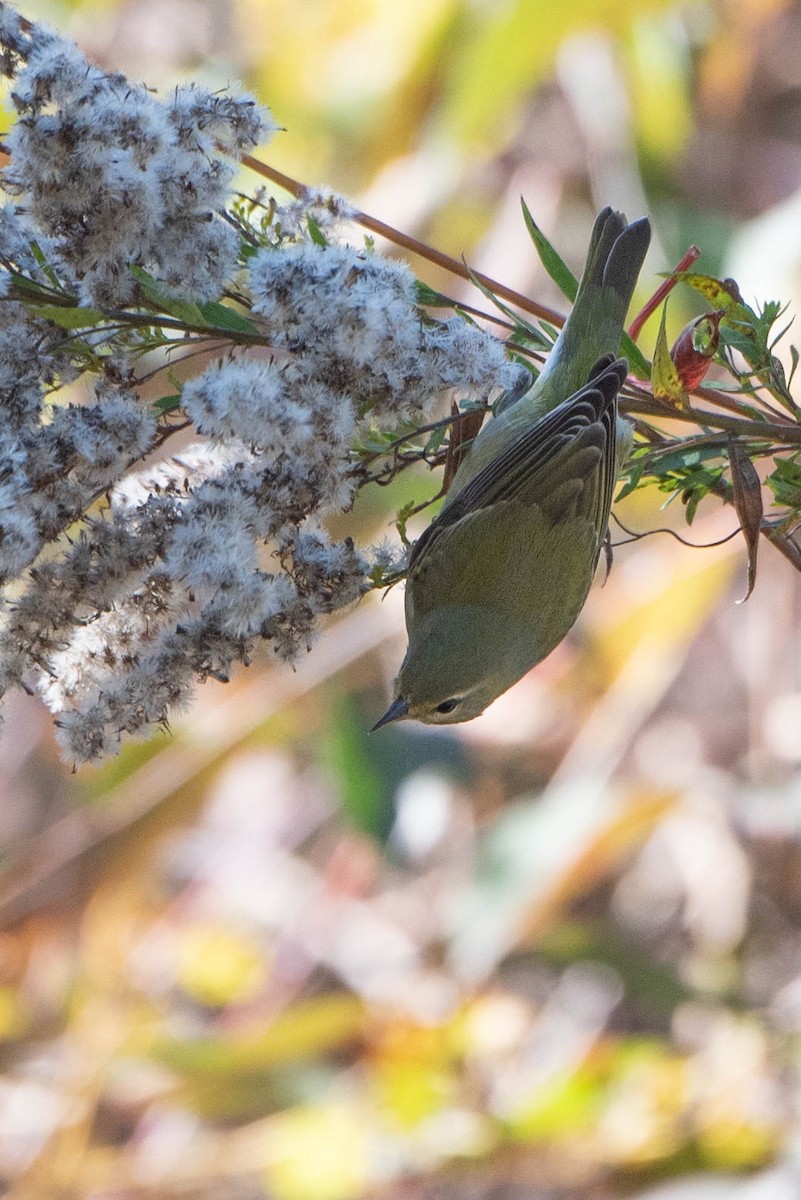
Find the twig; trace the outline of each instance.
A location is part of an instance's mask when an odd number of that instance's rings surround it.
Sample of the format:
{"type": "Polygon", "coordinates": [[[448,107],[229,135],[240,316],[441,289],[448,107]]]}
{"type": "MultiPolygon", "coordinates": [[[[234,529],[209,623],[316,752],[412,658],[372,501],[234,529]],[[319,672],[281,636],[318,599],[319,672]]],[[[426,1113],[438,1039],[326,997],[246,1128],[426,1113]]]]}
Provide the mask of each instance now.
{"type": "Polygon", "coordinates": [[[675,276],[678,272],[685,271],[697,260],[701,253],[699,248],[693,245],[689,248],[676,267],[669,278],[664,281],[634,319],[629,328],[629,337],[636,342],[643,327],[648,318],[654,313],[663,301],[675,287],[678,281],[675,276]]]}

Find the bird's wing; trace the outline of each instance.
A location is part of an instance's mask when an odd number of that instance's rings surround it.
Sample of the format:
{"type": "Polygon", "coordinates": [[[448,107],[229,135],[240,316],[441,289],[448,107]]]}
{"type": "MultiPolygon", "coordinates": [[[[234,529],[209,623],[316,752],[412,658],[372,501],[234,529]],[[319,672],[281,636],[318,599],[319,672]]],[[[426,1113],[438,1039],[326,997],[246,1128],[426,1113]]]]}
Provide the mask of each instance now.
{"type": "Polygon", "coordinates": [[[527,429],[523,429],[454,496],[416,542],[410,558],[410,572],[423,553],[428,554],[445,531],[466,516],[507,500],[538,507],[554,524],[579,515],[593,526],[599,546],[606,530],[616,476],[616,397],[628,371],[626,361],[609,356],[599,361],[587,385],[527,429]]]}

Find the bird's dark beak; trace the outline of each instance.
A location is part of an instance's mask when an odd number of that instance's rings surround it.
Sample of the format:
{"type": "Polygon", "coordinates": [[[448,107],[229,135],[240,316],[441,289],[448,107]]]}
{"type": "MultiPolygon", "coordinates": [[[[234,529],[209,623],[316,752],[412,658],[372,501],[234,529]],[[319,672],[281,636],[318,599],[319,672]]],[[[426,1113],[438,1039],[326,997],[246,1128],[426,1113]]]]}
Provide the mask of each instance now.
{"type": "Polygon", "coordinates": [[[408,702],[400,697],[395,699],[387,711],[372,728],[370,732],[374,732],[386,724],[402,719],[408,716],[408,702]]]}

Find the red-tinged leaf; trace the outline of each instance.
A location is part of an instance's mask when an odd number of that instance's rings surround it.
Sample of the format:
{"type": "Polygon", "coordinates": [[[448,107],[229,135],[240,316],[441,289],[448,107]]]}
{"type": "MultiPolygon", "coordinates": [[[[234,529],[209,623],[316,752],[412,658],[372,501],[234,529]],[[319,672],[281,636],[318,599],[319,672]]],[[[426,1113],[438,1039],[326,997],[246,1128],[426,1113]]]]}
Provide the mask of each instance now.
{"type": "Polygon", "coordinates": [[[719,324],[725,314],[724,310],[718,310],[694,319],[686,325],[674,343],[670,353],[684,389],[688,392],[699,386],[706,374],[718,347],[719,339],[719,324]]]}
{"type": "Polygon", "coordinates": [[[666,338],[666,308],[663,308],[661,323],[655,346],[652,371],[652,391],[657,398],[665,400],[678,407],[685,407],[687,396],[677,369],[671,357],[666,338]]]}
{"type": "Polygon", "coordinates": [[[734,506],[740,522],[748,553],[748,586],[746,594],[738,603],[742,603],[750,597],[756,581],[757,557],[763,510],[762,490],[760,480],[754,465],[739,443],[732,439],[729,444],[729,457],[732,477],[734,506]]]}
{"type": "Polygon", "coordinates": [[[461,413],[455,403],[452,403],[451,414],[453,419],[443,478],[443,493],[447,494],[454,477],[479,431],[484,419],[484,412],[480,409],[474,409],[461,413]]]}

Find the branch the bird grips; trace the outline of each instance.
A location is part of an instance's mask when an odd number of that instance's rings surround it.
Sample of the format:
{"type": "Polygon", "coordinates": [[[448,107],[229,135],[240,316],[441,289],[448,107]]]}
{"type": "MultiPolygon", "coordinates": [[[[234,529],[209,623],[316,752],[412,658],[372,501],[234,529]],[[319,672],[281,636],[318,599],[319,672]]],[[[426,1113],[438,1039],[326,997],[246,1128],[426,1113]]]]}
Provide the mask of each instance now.
{"type": "Polygon", "coordinates": [[[588,593],[606,533],[615,482],[631,445],[631,426],[617,415],[617,398],[629,368],[626,359],[617,357],[626,313],[651,237],[647,219],[628,224],[624,216],[606,207],[596,218],[575,304],[544,367],[527,392],[482,429],[455,475],[445,505],[412,548],[406,583],[405,606],[408,648],[396,680],[392,705],[374,728],[406,717],[434,725],[470,721],[552,651],[576,621],[588,593]]]}

